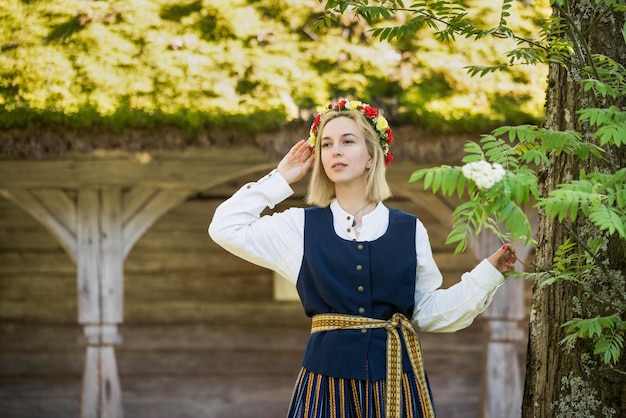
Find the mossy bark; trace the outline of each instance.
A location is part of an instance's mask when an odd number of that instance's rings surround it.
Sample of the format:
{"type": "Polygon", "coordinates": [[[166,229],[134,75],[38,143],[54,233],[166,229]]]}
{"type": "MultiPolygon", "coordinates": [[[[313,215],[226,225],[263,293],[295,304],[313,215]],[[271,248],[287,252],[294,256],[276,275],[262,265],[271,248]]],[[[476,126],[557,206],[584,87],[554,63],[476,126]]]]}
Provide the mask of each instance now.
{"type": "MultiPolygon", "coordinates": [[[[579,340],[574,346],[567,349],[560,342],[566,334],[561,324],[575,317],[590,317],[615,313],[615,308],[625,293],[623,279],[626,269],[624,242],[617,240],[615,235],[606,237],[607,244],[600,257],[618,278],[618,292],[606,292],[611,280],[599,275],[594,282],[579,284],[559,282],[541,289],[536,282],[533,292],[525,390],[521,416],[537,418],[580,417],[626,417],[626,356],[624,352],[619,363],[614,366],[605,365],[598,356],[593,354],[592,342],[579,340]]],[[[604,54],[621,63],[626,62],[626,44],[620,30],[624,24],[624,13],[613,13],[591,1],[566,2],[564,9],[554,9],[554,15],[560,17],[571,16],[569,37],[577,53],[573,62],[563,66],[554,64],[550,67],[547,92],[546,127],[556,130],[576,130],[588,138],[591,131],[589,126],[579,121],[577,112],[583,108],[617,106],[623,109],[626,99],[608,100],[584,91],[580,83],[585,76],[579,68],[590,61],[590,53],[604,54]]],[[[542,196],[546,195],[560,184],[579,177],[581,170],[588,172],[622,169],[626,160],[626,147],[609,149],[611,165],[594,158],[581,161],[572,156],[553,156],[549,164],[541,172],[542,196]]],[[[538,268],[550,268],[555,252],[565,239],[576,233],[585,240],[598,232],[581,217],[574,224],[566,220],[560,222],[540,212],[536,261],[538,268]]]]}

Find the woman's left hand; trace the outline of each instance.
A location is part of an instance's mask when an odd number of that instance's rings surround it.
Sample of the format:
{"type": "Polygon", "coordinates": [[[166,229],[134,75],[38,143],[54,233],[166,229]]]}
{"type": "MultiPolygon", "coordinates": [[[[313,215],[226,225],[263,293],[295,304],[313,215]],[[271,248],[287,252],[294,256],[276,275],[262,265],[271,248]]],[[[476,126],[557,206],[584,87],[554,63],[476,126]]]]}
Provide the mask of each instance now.
{"type": "Polygon", "coordinates": [[[281,174],[287,182],[287,183],[292,184],[302,179],[307,173],[311,167],[314,160],[313,153],[305,139],[298,141],[282,159],[277,166],[277,172],[281,174]]]}
{"type": "Polygon", "coordinates": [[[502,273],[514,270],[514,265],[517,260],[516,254],[516,250],[509,244],[505,244],[486,259],[497,269],[502,273]]]}

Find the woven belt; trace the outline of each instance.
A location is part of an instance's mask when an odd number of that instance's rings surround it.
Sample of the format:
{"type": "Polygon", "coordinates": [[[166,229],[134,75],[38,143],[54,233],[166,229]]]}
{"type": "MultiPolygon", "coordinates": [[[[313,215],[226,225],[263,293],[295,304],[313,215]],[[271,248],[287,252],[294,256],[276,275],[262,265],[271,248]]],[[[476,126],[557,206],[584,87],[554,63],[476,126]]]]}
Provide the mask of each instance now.
{"type": "Polygon", "coordinates": [[[336,330],[367,329],[384,328],[387,332],[387,381],[385,414],[387,418],[397,418],[401,416],[401,400],[402,350],[398,328],[400,328],[407,348],[409,357],[418,386],[420,399],[422,407],[422,417],[427,418],[434,418],[435,416],[431,402],[422,361],[422,354],[421,347],[415,331],[408,319],[400,313],[395,313],[390,320],[384,320],[354,315],[334,314],[320,314],[313,316],[311,333],[336,330]]]}

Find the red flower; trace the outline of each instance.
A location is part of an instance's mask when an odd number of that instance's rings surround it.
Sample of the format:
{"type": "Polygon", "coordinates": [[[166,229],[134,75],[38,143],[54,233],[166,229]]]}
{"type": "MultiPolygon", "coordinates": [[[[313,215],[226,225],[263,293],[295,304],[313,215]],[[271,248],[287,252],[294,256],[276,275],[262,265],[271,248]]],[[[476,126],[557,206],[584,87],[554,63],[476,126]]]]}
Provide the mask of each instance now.
{"type": "Polygon", "coordinates": [[[322,114],[318,113],[315,118],[312,126],[311,131],[315,132],[319,126],[321,119],[321,115],[322,114]]]}
{"type": "Polygon", "coordinates": [[[339,101],[335,106],[336,109],[340,110],[346,106],[347,102],[348,101],[344,99],[344,100],[339,101]]]}
{"type": "Polygon", "coordinates": [[[390,151],[389,151],[385,157],[385,166],[389,166],[391,162],[392,162],[394,158],[390,151]]]}
{"type": "Polygon", "coordinates": [[[363,110],[366,117],[370,119],[371,119],[378,116],[378,111],[376,108],[369,106],[365,106],[363,110]]]}
{"type": "Polygon", "coordinates": [[[392,131],[391,128],[388,128],[385,132],[387,136],[387,143],[390,145],[392,143],[393,139],[392,131]]]}

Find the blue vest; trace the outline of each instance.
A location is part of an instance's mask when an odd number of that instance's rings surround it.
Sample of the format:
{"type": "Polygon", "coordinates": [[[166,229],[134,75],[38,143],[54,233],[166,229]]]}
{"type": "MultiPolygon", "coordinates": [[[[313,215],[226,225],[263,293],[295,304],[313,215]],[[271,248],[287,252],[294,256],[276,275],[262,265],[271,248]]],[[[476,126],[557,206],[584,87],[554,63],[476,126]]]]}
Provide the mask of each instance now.
{"type": "MultiPolygon", "coordinates": [[[[380,319],[390,319],[394,313],[400,312],[410,319],[413,313],[416,275],[416,253],[415,249],[416,217],[389,207],[389,226],[385,234],[376,240],[368,242],[353,241],[342,239],[334,232],[332,211],[328,208],[305,208],[304,256],[297,283],[297,289],[306,314],[312,316],[321,313],[337,313],[363,316],[380,319]]],[[[336,377],[376,381],[386,378],[386,350],[387,332],[383,329],[368,330],[338,330],[313,333],[309,337],[302,365],[310,371],[336,377]]],[[[403,371],[410,371],[412,367],[403,348],[403,371]]]]}

